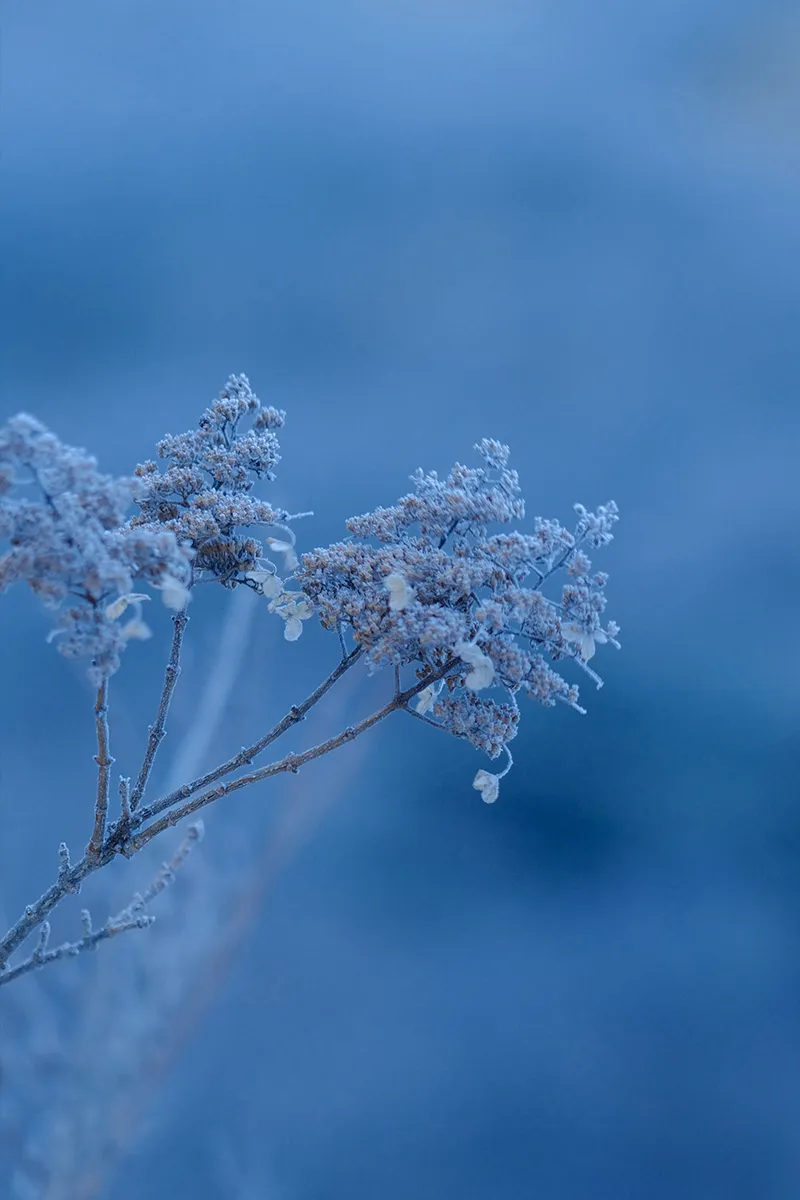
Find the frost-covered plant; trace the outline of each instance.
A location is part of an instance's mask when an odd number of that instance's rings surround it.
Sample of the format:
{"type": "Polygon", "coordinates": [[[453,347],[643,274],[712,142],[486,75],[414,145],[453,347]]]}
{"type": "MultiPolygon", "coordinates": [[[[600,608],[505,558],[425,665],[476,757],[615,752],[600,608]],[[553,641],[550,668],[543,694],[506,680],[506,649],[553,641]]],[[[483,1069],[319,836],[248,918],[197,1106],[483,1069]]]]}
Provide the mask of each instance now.
{"type": "Polygon", "coordinates": [[[149,631],[141,620],[119,621],[131,602],[140,611],[139,601],[146,597],[133,592],[134,583],[145,583],[164,590],[165,597],[183,593],[190,574],[190,550],[167,527],[154,524],[137,530],[124,525],[125,515],[136,495],[135,479],[116,479],[98,472],[95,458],[62,443],[34,418],[21,413],[0,430],[0,543],[9,545],[0,558],[0,593],[16,582],[26,582],[48,608],[60,611],[57,626],[51,634],[64,656],[91,658],[90,677],[97,687],[120,667],[120,654],[130,639],[148,636],[149,631]]]}
{"type": "MultiPolygon", "coordinates": [[[[415,714],[468,741],[495,759],[516,735],[519,718],[516,696],[520,691],[549,707],[561,701],[580,711],[577,687],[566,682],[547,662],[570,656],[600,686],[600,678],[587,666],[596,642],[616,642],[617,626],[612,622],[602,629],[606,575],[593,574],[583,546],[598,547],[610,541],[618,510],[613,502],[591,513],[576,505],[577,525],[571,533],[557,522],[535,518],[532,533],[491,533],[491,525],[506,525],[525,516],[517,473],[508,467],[509,448],[486,438],[475,447],[484,465],[475,469],[456,465],[446,479],[419,471],[413,476],[415,491],[394,505],[347,521],[352,539],[305,555],[297,578],[320,612],[322,624],[331,630],[348,626],[373,665],[415,666],[417,679],[426,681],[415,702],[415,714]],[[558,602],[542,595],[541,584],[562,567],[569,577],[558,602]],[[504,692],[504,700],[481,694],[491,690],[504,692]]],[[[481,786],[486,771],[479,772],[475,785],[489,802],[497,798],[497,784],[481,786]]]]}
{"type": "Polygon", "coordinates": [[[97,785],[92,832],[84,854],[74,865],[62,842],[56,881],[0,940],[0,984],[122,931],[147,925],[149,894],[95,932],[86,914],[82,939],[50,950],[48,916],[66,895],[78,891],[83,879],[121,854],[130,857],[165,830],[236,790],[300,767],[359,736],[394,711],[402,711],[470,743],[493,759],[506,752],[507,765],[501,773],[478,770],[472,785],[489,804],[498,798],[500,780],[511,767],[510,741],[517,735],[520,692],[549,707],[561,701],[579,712],[578,689],[549,664],[570,658],[600,687],[600,679],[588,664],[597,644],[617,644],[615,623],[602,624],[606,575],[593,573],[586,550],[610,542],[618,511],[612,502],[592,513],[578,505],[574,529],[536,517],[528,531],[500,530],[526,517],[516,472],[508,468],[509,448],[487,438],[476,446],[482,466],[455,466],[445,480],[418,470],[413,491],[391,506],[348,520],[349,539],[296,558],[292,521],[301,515],[274,508],[254,493],[256,483],[273,480],[284,413],[261,405],[244,375],[232,377],[193,431],[164,438],[157,448],[166,469],[149,460],[130,478],[116,480],[98,473],[94,459],[62,443],[31,417],[21,414],[0,431],[0,590],[23,581],[59,616],[55,634],[62,654],[87,657],[95,695],[97,785]],[[148,803],[143,802],[179,672],[188,603],[198,583],[252,588],[283,621],[286,640],[295,641],[313,614],[339,637],[341,660],[315,690],[261,737],[213,769],[148,803]],[[108,822],[111,782],[108,686],[128,642],[150,635],[140,607],[150,594],[134,587],[154,588],[173,611],[174,632],[161,696],[136,780],[119,779],[120,815],[108,822]],[[254,759],[295,725],[362,656],[372,671],[386,664],[394,668],[394,692],[379,710],[319,744],[251,770],[254,759]],[[561,569],[568,576],[557,599],[545,597],[542,586],[561,569]],[[11,955],[38,929],[38,943],[29,956],[10,966],[11,955]]]}

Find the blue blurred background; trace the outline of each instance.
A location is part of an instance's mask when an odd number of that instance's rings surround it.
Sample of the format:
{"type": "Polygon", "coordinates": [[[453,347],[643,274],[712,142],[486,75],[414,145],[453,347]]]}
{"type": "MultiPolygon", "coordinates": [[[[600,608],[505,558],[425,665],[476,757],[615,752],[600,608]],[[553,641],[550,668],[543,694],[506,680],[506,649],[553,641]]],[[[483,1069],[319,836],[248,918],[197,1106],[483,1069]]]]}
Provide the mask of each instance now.
{"type": "MultiPolygon", "coordinates": [[[[2,417],[24,407],[120,474],[151,454],[159,436],[190,426],[233,371],[246,371],[261,399],[289,410],[275,500],[316,514],[298,529],[300,548],[341,537],[344,518],[402,495],[413,467],[445,469],[484,434],[510,442],[531,515],[570,517],[572,502],[620,504],[617,540],[595,560],[610,576],[608,613],[621,624],[623,651],[597,654],[605,689],[582,688],[588,716],[527,706],[499,804],[486,808],[469,785],[482,760],[472,749],[401,717],[284,787],[234,797],[225,814],[210,813],[201,862],[177,888],[160,926],[159,965],[115,1011],[116,1059],[94,1026],[82,1033],[96,1072],[89,1081],[73,1069],[88,966],[68,963],[49,1003],[60,1057],[58,1104],[121,1096],[155,1042],[168,1047],[123,1132],[84,1130],[89,1146],[112,1145],[97,1179],[73,1196],[387,1200],[751,1200],[800,1195],[800,823],[797,662],[800,249],[800,12],[782,0],[427,0],[296,0],[289,6],[242,0],[7,1],[3,8],[0,106],[2,417]],[[138,1038],[136,1017],[172,986],[174,1004],[138,1038]],[[175,920],[191,927],[193,973],[183,967],[175,920]]],[[[48,623],[27,596],[3,597],[0,900],[12,915],[52,880],[56,842],[87,836],[92,731],[89,684],[43,642],[48,623]]],[[[277,621],[241,610],[248,649],[204,754],[236,749],[336,662],[336,640],[308,627],[297,647],[282,643],[277,621]]],[[[153,710],[169,627],[163,613],[156,639],[131,649],[114,687],[116,754],[131,759],[153,710]]],[[[186,736],[224,624],[224,594],[195,602],[186,675],[169,734],[186,736]]],[[[326,731],[383,697],[391,679],[364,677],[329,700],[326,731]]],[[[143,951],[126,938],[106,948],[106,974],[143,951]]],[[[18,985],[29,1019],[45,985],[36,978],[18,985]]],[[[108,903],[127,903],[126,863],[108,903]]],[[[8,1179],[19,1145],[6,1139],[8,1179]]]]}

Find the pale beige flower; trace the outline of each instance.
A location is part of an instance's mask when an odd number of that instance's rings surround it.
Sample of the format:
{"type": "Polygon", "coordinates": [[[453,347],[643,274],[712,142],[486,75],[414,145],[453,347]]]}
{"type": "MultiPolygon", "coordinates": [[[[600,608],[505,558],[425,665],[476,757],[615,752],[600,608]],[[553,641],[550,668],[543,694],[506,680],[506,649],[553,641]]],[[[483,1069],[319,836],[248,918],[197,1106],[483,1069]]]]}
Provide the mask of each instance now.
{"type": "Polygon", "coordinates": [[[182,611],[188,604],[190,597],[189,589],[183,582],[171,575],[165,574],[155,586],[161,591],[163,604],[174,611],[182,611]]]}
{"type": "Polygon", "coordinates": [[[492,684],[494,677],[494,667],[491,659],[474,643],[466,643],[462,641],[456,644],[454,650],[460,659],[470,665],[472,669],[465,678],[465,686],[475,691],[488,687],[492,684]]]}
{"type": "Polygon", "coordinates": [[[139,602],[150,599],[149,595],[138,593],[126,593],[107,605],[105,609],[105,615],[110,620],[115,620],[122,615],[130,604],[137,604],[137,610],[139,602]]]}
{"type": "Polygon", "coordinates": [[[498,799],[499,791],[499,784],[500,776],[480,768],[475,777],[473,783],[473,787],[481,793],[481,797],[485,803],[493,803],[498,799]]]}
{"type": "Polygon", "coordinates": [[[603,630],[598,629],[591,633],[586,632],[578,623],[572,623],[562,626],[562,636],[565,641],[577,644],[579,655],[584,662],[588,662],[594,655],[596,650],[596,644],[604,644],[609,640],[607,635],[603,630]]]}
{"type": "Polygon", "coordinates": [[[389,607],[391,611],[400,611],[406,608],[414,599],[416,594],[414,589],[401,574],[394,572],[385,577],[384,585],[390,596],[389,607]]]}
{"type": "Polygon", "coordinates": [[[284,566],[287,571],[292,571],[298,566],[298,560],[295,548],[295,544],[293,540],[280,539],[272,537],[267,537],[266,540],[272,551],[284,554],[284,566]]]}
{"type": "Polygon", "coordinates": [[[152,631],[146,623],[139,617],[134,617],[121,628],[120,632],[125,641],[134,640],[148,640],[152,635],[152,631]]]}
{"type": "Polygon", "coordinates": [[[253,570],[244,573],[244,577],[255,583],[259,594],[272,598],[282,594],[282,581],[278,577],[274,570],[269,570],[260,566],[253,570]]]}
{"type": "Polygon", "coordinates": [[[443,686],[443,681],[440,681],[436,684],[430,684],[419,693],[416,699],[415,707],[417,712],[423,715],[432,709],[443,686]]]}
{"type": "Polygon", "coordinates": [[[285,621],[284,634],[285,639],[292,642],[298,640],[302,633],[302,622],[309,619],[313,614],[314,610],[310,601],[303,595],[283,592],[269,604],[269,610],[277,613],[285,621]]]}

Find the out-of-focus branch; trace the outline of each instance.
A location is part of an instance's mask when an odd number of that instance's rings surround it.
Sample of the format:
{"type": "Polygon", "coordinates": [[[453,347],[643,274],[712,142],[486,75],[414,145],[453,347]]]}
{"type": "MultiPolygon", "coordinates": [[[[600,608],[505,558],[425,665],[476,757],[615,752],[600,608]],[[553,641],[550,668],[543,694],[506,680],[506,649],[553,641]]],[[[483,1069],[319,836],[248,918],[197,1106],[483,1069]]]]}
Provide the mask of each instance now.
{"type": "MultiPolygon", "coordinates": [[[[10,957],[33,931],[41,926],[66,895],[77,893],[86,877],[110,863],[123,847],[128,855],[138,850],[164,828],[174,825],[180,817],[169,816],[148,829],[146,838],[132,846],[131,833],[169,804],[175,804],[186,792],[183,788],[155,803],[132,814],[129,821],[124,820],[109,829],[99,854],[91,857],[87,854],[75,864],[71,864],[67,848],[63,843],[59,851],[59,869],[57,879],[34,903],[27,906],[18,920],[0,941],[0,987],[12,979],[12,969],[6,966],[10,957]]],[[[190,795],[209,780],[214,780],[250,762],[254,756],[299,722],[356,660],[363,653],[358,647],[299,705],[294,706],[264,737],[187,787],[190,795]]],[[[184,805],[180,815],[185,817],[218,796],[206,793],[190,806],[184,805]]],[[[236,790],[257,779],[245,776],[218,790],[220,796],[229,790],[236,790]]],[[[335,747],[331,743],[326,750],[314,747],[302,760],[307,761],[335,747]]],[[[293,770],[302,764],[290,755],[281,770],[293,770]]],[[[387,714],[388,709],[361,723],[361,731],[387,714]]],[[[352,739],[357,733],[346,730],[336,740],[336,746],[352,739]]],[[[280,773],[274,768],[263,768],[262,774],[252,773],[259,778],[280,773]]],[[[405,695],[406,699],[429,681],[425,680],[405,695]]],[[[392,707],[398,707],[399,697],[392,702],[392,707]]]]}
{"type": "Polygon", "coordinates": [[[85,951],[95,949],[99,943],[127,931],[146,928],[154,922],[155,917],[147,913],[146,909],[153,899],[174,881],[175,876],[193,848],[202,838],[204,830],[202,819],[188,827],[186,834],[172,858],[164,864],[147,888],[144,893],[135,895],[128,906],[115,916],[109,918],[101,928],[93,930],[89,910],[82,910],[83,936],[72,942],[66,942],[55,948],[49,949],[50,924],[46,920],[41,924],[37,946],[29,957],[8,970],[0,976],[0,982],[7,983],[33,970],[39,969],[61,959],[75,957],[85,951]]]}

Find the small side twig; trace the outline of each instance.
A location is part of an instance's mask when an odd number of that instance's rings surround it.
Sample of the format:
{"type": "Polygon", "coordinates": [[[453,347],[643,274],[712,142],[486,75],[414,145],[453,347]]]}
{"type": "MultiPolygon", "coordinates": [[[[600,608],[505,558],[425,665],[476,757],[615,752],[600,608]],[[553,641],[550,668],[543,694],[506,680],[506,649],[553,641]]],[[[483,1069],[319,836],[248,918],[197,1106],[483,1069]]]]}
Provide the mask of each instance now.
{"type": "Polygon", "coordinates": [[[130,801],[130,777],[120,777],[119,786],[121,820],[127,824],[130,820],[131,816],[130,801]]]}
{"type": "MultiPolygon", "coordinates": [[[[66,942],[56,948],[39,950],[43,940],[46,945],[47,937],[40,936],[40,941],[35,951],[26,959],[5,971],[2,975],[2,983],[6,984],[25,974],[61,959],[75,957],[81,953],[95,948],[100,942],[133,929],[147,928],[156,919],[143,913],[130,922],[115,924],[110,920],[101,928],[73,942],[66,942]]],[[[49,923],[45,922],[41,929],[46,929],[49,937],[49,923]]]]}
{"type": "Polygon", "coordinates": [[[98,767],[98,771],[94,826],[90,840],[86,848],[86,856],[93,861],[99,859],[103,847],[110,786],[110,770],[114,760],[109,753],[110,741],[108,718],[108,681],[106,678],[97,691],[95,706],[95,716],[98,750],[95,760],[98,767]]]}
{"type": "Polygon", "coordinates": [[[134,787],[130,795],[130,808],[132,812],[136,810],[144,794],[159,746],[166,732],[166,720],[172,697],[180,671],[180,655],[185,628],[188,620],[185,609],[173,615],[174,629],[170,655],[165,671],[165,678],[155,723],[150,728],[144,759],[134,787]]]}
{"type": "MultiPolygon", "coordinates": [[[[433,674],[424,678],[406,690],[396,694],[381,708],[359,722],[342,730],[339,734],[299,754],[289,753],[284,758],[197,795],[186,803],[169,809],[164,815],[130,839],[123,848],[126,856],[131,857],[162,832],[203,807],[247,786],[286,772],[297,773],[302,766],[353,740],[396,710],[407,710],[408,702],[427,686],[441,679],[458,663],[458,659],[450,659],[433,674]]],[[[143,823],[155,815],[156,805],[137,814],[143,823]]]]}
{"type": "Polygon", "coordinates": [[[383,707],[354,726],[350,726],[335,737],[300,754],[289,754],[283,759],[201,793],[182,805],[175,807],[186,794],[191,796],[208,782],[236,770],[303,718],[307,712],[333,685],[364,651],[357,646],[301,705],[295,706],[261,739],[208,774],[133,814],[127,824],[121,822],[108,832],[100,856],[94,861],[85,855],[78,863],[67,867],[62,856],[58,878],[34,903],[27,906],[17,921],[0,940],[0,987],[16,977],[17,967],[8,968],[8,959],[29,935],[42,924],[69,892],[77,891],[84,878],[111,862],[121,850],[129,858],[161,832],[215,800],[260,780],[285,772],[296,772],[305,764],[352,740],[394,711],[406,707],[409,701],[427,686],[443,678],[460,662],[456,659],[450,659],[416,684],[395,696],[383,707]],[[161,812],[165,815],[144,830],[141,826],[161,812]]]}
{"type": "MultiPolygon", "coordinates": [[[[7,964],[10,957],[33,931],[38,928],[67,895],[78,892],[86,877],[112,861],[123,848],[127,851],[129,834],[158,812],[193,794],[209,783],[249,763],[255,755],[303,719],[308,712],[364,652],[358,645],[301,704],[292,706],[282,719],[260,739],[211,771],[167,795],[146,808],[141,808],[127,820],[123,799],[123,819],[108,830],[100,858],[91,861],[86,855],[78,862],[72,865],[67,848],[63,843],[59,850],[59,867],[57,881],[44,891],[35,903],[27,905],[18,919],[0,940],[0,986],[11,980],[7,964]]],[[[129,787],[124,784],[125,795],[129,795],[129,787]]]]}
{"type": "MultiPolygon", "coordinates": [[[[419,712],[407,705],[406,705],[403,710],[416,719],[421,721],[440,731],[446,732],[453,736],[451,731],[446,729],[439,723],[424,714],[419,712]]],[[[456,736],[464,736],[460,734],[456,736]]]]}
{"type": "Polygon", "coordinates": [[[49,950],[50,922],[45,920],[40,927],[36,947],[27,958],[4,971],[0,977],[4,985],[23,975],[64,958],[73,957],[96,948],[99,943],[128,931],[147,928],[157,919],[145,911],[148,905],[174,881],[176,874],[194,847],[202,838],[204,830],[202,819],[190,826],[172,858],[162,866],[143,894],[136,894],[127,907],[108,919],[101,928],[93,930],[90,912],[85,908],[81,913],[82,937],[72,942],[67,942],[49,950]]]}
{"type": "MultiPolygon", "coordinates": [[[[280,721],[254,743],[241,749],[237,754],[190,782],[176,789],[137,812],[131,823],[133,828],[179,802],[187,799],[210,784],[243,767],[251,765],[252,761],[270,745],[305,717],[327,692],[364,653],[362,646],[358,646],[342,659],[324,681],[300,705],[293,705],[280,721]]],[[[114,843],[120,846],[124,839],[117,836],[114,843]]]]}

